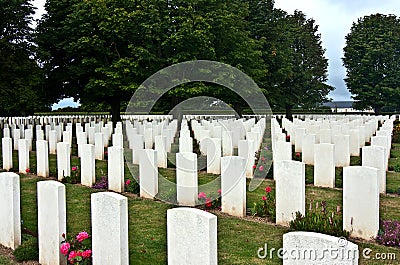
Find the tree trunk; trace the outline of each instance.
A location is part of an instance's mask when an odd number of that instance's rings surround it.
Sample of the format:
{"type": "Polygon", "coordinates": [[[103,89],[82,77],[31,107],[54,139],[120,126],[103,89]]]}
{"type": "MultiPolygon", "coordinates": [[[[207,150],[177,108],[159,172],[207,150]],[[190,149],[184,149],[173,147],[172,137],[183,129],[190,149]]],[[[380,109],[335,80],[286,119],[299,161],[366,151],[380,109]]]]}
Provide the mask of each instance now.
{"type": "Polygon", "coordinates": [[[285,106],[286,114],[286,118],[291,121],[293,121],[293,117],[292,113],[293,105],[287,105],[285,106]]]}
{"type": "Polygon", "coordinates": [[[236,104],[233,106],[236,113],[237,113],[237,117],[235,118],[240,118],[242,117],[243,107],[239,104],[241,103],[237,104],[236,104]]]}
{"type": "Polygon", "coordinates": [[[381,114],[382,106],[374,106],[374,109],[375,115],[380,115],[381,114]]]}
{"type": "Polygon", "coordinates": [[[113,100],[110,104],[111,108],[111,112],[113,125],[115,127],[117,122],[121,121],[120,108],[120,101],[118,100],[113,100]]]}

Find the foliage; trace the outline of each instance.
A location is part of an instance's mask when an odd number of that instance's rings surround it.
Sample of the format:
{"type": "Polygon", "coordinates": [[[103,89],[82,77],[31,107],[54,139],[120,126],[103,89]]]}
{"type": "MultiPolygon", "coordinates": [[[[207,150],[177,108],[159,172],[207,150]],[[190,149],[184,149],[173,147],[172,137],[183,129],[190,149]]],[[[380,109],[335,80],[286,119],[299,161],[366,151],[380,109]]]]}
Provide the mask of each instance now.
{"type": "Polygon", "coordinates": [[[213,209],[220,210],[221,210],[221,190],[218,190],[217,194],[212,194],[209,196],[207,196],[205,192],[200,192],[198,195],[198,204],[202,205],[203,208],[207,210],[213,209]]]}
{"type": "Polygon", "coordinates": [[[104,190],[108,189],[108,180],[107,176],[101,176],[100,179],[97,180],[92,186],[92,188],[97,189],[106,189],[104,190]]]}
{"type": "Polygon", "coordinates": [[[265,189],[266,195],[262,196],[261,200],[258,202],[254,202],[253,209],[252,207],[251,212],[253,216],[266,217],[272,221],[275,222],[276,214],[276,208],[275,195],[270,186],[267,186],[265,189]]]}
{"type": "Polygon", "coordinates": [[[15,249],[13,253],[15,257],[15,259],[19,262],[31,260],[38,260],[39,258],[38,240],[37,237],[25,234],[22,234],[22,244],[15,249]]]}
{"type": "Polygon", "coordinates": [[[46,97],[46,93],[42,88],[42,74],[40,69],[33,57],[35,49],[31,42],[31,38],[32,30],[30,26],[32,22],[33,7],[30,1],[25,0],[13,1],[0,0],[0,5],[0,100],[0,113],[4,116],[15,116],[32,114],[36,111],[40,111],[49,110],[49,103],[46,97]]]}
{"type": "Polygon", "coordinates": [[[400,222],[397,220],[384,220],[379,223],[381,223],[381,227],[379,231],[378,232],[378,236],[376,237],[376,241],[380,244],[388,246],[391,246],[400,247],[400,222]]]}
{"type": "Polygon", "coordinates": [[[81,182],[80,177],[80,171],[78,166],[75,166],[71,168],[71,175],[69,176],[65,176],[62,180],[63,184],[64,183],[76,184],[81,182]]]}
{"type": "Polygon", "coordinates": [[[319,208],[319,203],[317,202],[314,209],[312,203],[310,203],[310,208],[304,217],[300,212],[295,212],[294,220],[291,221],[289,225],[291,229],[298,231],[308,231],[321,233],[335,236],[340,237],[342,236],[348,238],[351,232],[343,230],[343,226],[342,215],[340,211],[340,206],[337,206],[336,211],[330,211],[328,210],[326,201],[322,201],[319,208]]]}
{"type": "Polygon", "coordinates": [[[395,143],[400,143],[400,124],[397,124],[393,129],[392,134],[393,132],[392,138],[392,142],[395,143]]]}
{"type": "Polygon", "coordinates": [[[139,180],[140,179],[136,180],[133,176],[132,181],[130,178],[125,181],[125,190],[126,192],[130,192],[135,194],[139,194],[140,192],[140,186],[138,182],[139,180]]]}
{"type": "Polygon", "coordinates": [[[346,37],[346,45],[344,49],[344,65],[347,69],[347,77],[345,80],[349,91],[354,95],[355,103],[355,108],[360,109],[371,107],[375,110],[375,113],[380,113],[383,106],[398,106],[398,97],[400,93],[400,71],[398,67],[400,64],[400,21],[395,15],[389,15],[375,14],[361,18],[353,24],[350,32],[346,37]]]}
{"type": "Polygon", "coordinates": [[[91,243],[89,238],[89,234],[85,231],[81,231],[74,238],[70,239],[66,238],[64,233],[62,236],[65,239],[61,243],[60,250],[63,255],[67,257],[69,263],[76,265],[87,265],[92,264],[91,259],[92,254],[91,247],[91,243]]]}

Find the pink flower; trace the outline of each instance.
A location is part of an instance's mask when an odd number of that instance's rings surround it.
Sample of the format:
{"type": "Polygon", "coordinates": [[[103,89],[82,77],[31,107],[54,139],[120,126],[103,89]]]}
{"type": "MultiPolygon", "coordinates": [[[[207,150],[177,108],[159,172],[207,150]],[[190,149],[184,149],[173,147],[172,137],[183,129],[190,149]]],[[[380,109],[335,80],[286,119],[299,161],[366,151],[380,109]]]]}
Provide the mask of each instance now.
{"type": "Polygon", "coordinates": [[[70,248],[70,244],[67,242],[62,244],[61,243],[60,249],[61,253],[65,256],[67,256],[68,252],[70,248]]]}
{"type": "Polygon", "coordinates": [[[300,153],[296,153],[295,155],[296,157],[300,157],[300,153]]]}
{"type": "Polygon", "coordinates": [[[262,196],[262,200],[265,201],[267,200],[266,196],[262,196]]]}
{"type": "Polygon", "coordinates": [[[198,198],[201,199],[206,199],[207,196],[206,195],[204,192],[200,192],[198,195],[198,198]]]}
{"type": "Polygon", "coordinates": [[[81,242],[89,237],[88,233],[85,231],[83,231],[79,233],[76,237],[76,239],[80,242],[81,242]]]}
{"type": "Polygon", "coordinates": [[[125,183],[125,185],[130,185],[131,181],[129,178],[125,183]]]}
{"type": "Polygon", "coordinates": [[[265,157],[261,157],[261,160],[264,161],[267,159],[265,157]]]}
{"type": "Polygon", "coordinates": [[[71,251],[68,256],[68,260],[72,263],[73,263],[72,260],[77,256],[77,252],[73,251],[71,251]]]}
{"type": "Polygon", "coordinates": [[[266,193],[270,193],[272,189],[270,188],[272,187],[268,186],[265,188],[266,193]]]}
{"type": "Polygon", "coordinates": [[[257,166],[255,165],[253,165],[253,169],[256,169],[257,166]]]}
{"type": "Polygon", "coordinates": [[[30,169],[28,168],[24,171],[26,171],[26,173],[30,173],[30,169]]]}
{"type": "Polygon", "coordinates": [[[75,166],[71,168],[72,171],[76,171],[77,169],[77,167],[75,166]]]}
{"type": "Polygon", "coordinates": [[[82,257],[85,258],[90,258],[92,253],[92,251],[90,250],[86,250],[82,253],[82,257]]]}
{"type": "Polygon", "coordinates": [[[218,189],[218,194],[221,194],[222,192],[222,190],[220,189],[218,189]]]}
{"type": "Polygon", "coordinates": [[[265,150],[269,150],[267,146],[264,147],[265,150]]]}
{"type": "Polygon", "coordinates": [[[263,171],[264,169],[263,165],[262,167],[261,165],[259,168],[260,171],[263,171]]]}
{"type": "Polygon", "coordinates": [[[206,201],[205,206],[207,207],[211,207],[212,206],[212,202],[210,198],[206,198],[206,201]]]}

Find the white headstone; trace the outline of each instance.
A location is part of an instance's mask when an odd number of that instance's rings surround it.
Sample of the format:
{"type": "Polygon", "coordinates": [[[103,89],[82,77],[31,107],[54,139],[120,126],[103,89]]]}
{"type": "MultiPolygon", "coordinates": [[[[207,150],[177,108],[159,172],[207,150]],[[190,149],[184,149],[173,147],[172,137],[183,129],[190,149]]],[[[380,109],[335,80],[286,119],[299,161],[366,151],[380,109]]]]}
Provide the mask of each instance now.
{"type": "Polygon", "coordinates": [[[327,143],[320,144],[316,144],[314,148],[314,153],[315,151],[314,158],[314,185],[319,186],[333,188],[335,187],[335,145],[327,143]]]}
{"type": "Polygon", "coordinates": [[[3,169],[9,171],[12,167],[13,169],[13,163],[12,150],[13,152],[12,145],[12,138],[8,137],[4,137],[3,139],[2,137],[2,155],[3,169]]]}
{"type": "Polygon", "coordinates": [[[197,159],[197,155],[194,153],[184,152],[176,153],[176,171],[177,193],[177,201],[179,205],[194,206],[198,195],[198,182],[197,159]]]}
{"type": "Polygon", "coordinates": [[[155,135],[154,148],[156,152],[157,150],[157,166],[161,168],[167,168],[167,156],[166,149],[167,141],[166,137],[161,135],[157,135],[156,137],[155,135]]]}
{"type": "Polygon", "coordinates": [[[275,168],[278,161],[287,160],[291,160],[292,158],[292,146],[290,142],[277,141],[275,144],[275,147],[273,151],[273,162],[274,160],[273,167],[273,177],[275,180],[276,174],[277,172],[275,168]]]}
{"type": "Polygon", "coordinates": [[[112,264],[125,265],[129,264],[128,216],[128,202],[127,198],[119,194],[110,192],[99,192],[91,194],[91,211],[92,233],[92,248],[93,254],[92,256],[93,264],[112,264]]]}
{"type": "Polygon", "coordinates": [[[207,145],[207,173],[216,174],[221,174],[221,139],[215,138],[210,138],[207,145]]]}
{"type": "Polygon", "coordinates": [[[49,153],[52,154],[56,154],[57,150],[57,131],[53,130],[52,129],[49,133],[49,153]]]}
{"type": "Polygon", "coordinates": [[[64,177],[69,176],[71,176],[71,165],[70,163],[71,149],[69,144],[64,142],[60,142],[58,143],[57,144],[57,162],[58,180],[61,181],[64,177]]]}
{"type": "Polygon", "coordinates": [[[142,149],[139,154],[140,159],[139,162],[139,169],[140,195],[141,197],[153,199],[158,192],[158,178],[157,155],[157,151],[150,149],[142,149]]]}
{"type": "Polygon", "coordinates": [[[253,149],[254,143],[253,141],[245,140],[239,140],[238,145],[238,156],[246,159],[246,178],[252,178],[253,176],[253,166],[255,163],[255,154],[253,153],[254,147],[253,149]]]}
{"type": "Polygon", "coordinates": [[[380,146],[364,146],[362,149],[362,166],[372,167],[378,169],[379,189],[380,193],[386,193],[386,161],[387,159],[385,155],[385,148],[380,146]]]}
{"type": "Polygon", "coordinates": [[[222,212],[224,212],[234,216],[242,217],[246,215],[246,178],[245,174],[246,168],[246,159],[242,157],[228,156],[221,159],[221,191],[222,199],[221,204],[222,208],[222,212]]]}
{"type": "Polygon", "coordinates": [[[352,231],[352,236],[362,238],[368,240],[376,237],[379,229],[379,188],[378,169],[369,167],[359,166],[351,166],[343,168],[343,229],[350,231],[352,231]]]}
{"type": "Polygon", "coordinates": [[[36,147],[37,167],[37,176],[45,177],[49,177],[49,159],[48,142],[44,140],[40,140],[36,141],[36,147]]]}
{"type": "Polygon", "coordinates": [[[291,220],[293,220],[295,213],[299,212],[304,215],[305,213],[305,164],[297,161],[282,160],[277,162],[276,171],[277,169],[276,182],[276,224],[288,225],[291,220]]]}
{"type": "Polygon", "coordinates": [[[102,133],[95,133],[95,159],[99,160],[103,160],[104,158],[104,134],[102,133]]]}
{"type": "Polygon", "coordinates": [[[62,234],[66,232],[66,205],[65,186],[59,182],[50,180],[51,181],[41,181],[37,183],[37,187],[38,219],[38,235],[39,257],[39,263],[43,265],[51,265],[66,264],[66,258],[60,253],[60,243],[63,241],[62,234]]]}
{"type": "Polygon", "coordinates": [[[349,135],[334,135],[333,137],[333,141],[335,145],[335,166],[338,167],[346,167],[350,165],[350,150],[349,135]]]}
{"type": "Polygon", "coordinates": [[[216,265],[218,262],[217,247],[217,217],[210,213],[193,208],[186,208],[182,207],[167,210],[167,234],[168,264],[181,265],[216,265]]]}
{"type": "Polygon", "coordinates": [[[123,192],[124,190],[124,159],[123,150],[125,150],[121,147],[116,147],[109,147],[108,150],[108,189],[117,192],[123,192]]]}
{"type": "Polygon", "coordinates": [[[95,181],[95,149],[94,145],[90,144],[85,144],[82,146],[81,167],[81,184],[87,186],[91,187],[95,181]]]}
{"type": "Polygon", "coordinates": [[[314,146],[316,142],[316,136],[313,134],[305,134],[303,138],[302,145],[302,162],[309,165],[314,165],[314,146]]]}
{"type": "Polygon", "coordinates": [[[6,247],[14,249],[21,244],[21,229],[20,206],[20,182],[19,175],[11,172],[0,173],[0,240],[0,244],[6,247]]]}
{"type": "Polygon", "coordinates": [[[283,264],[286,265],[305,264],[310,265],[330,265],[334,264],[349,265],[357,265],[359,257],[358,246],[350,241],[344,241],[345,239],[323,234],[312,232],[294,231],[296,232],[290,232],[283,235],[283,264]]]}
{"type": "Polygon", "coordinates": [[[133,149],[132,150],[132,163],[135,164],[139,164],[140,157],[140,153],[144,148],[144,142],[143,135],[133,135],[132,138],[133,143],[132,144],[133,149]]]}
{"type": "Polygon", "coordinates": [[[26,173],[26,170],[29,169],[30,165],[29,156],[29,140],[27,139],[19,139],[18,145],[19,145],[18,153],[19,169],[19,173],[26,173]]]}
{"type": "Polygon", "coordinates": [[[119,134],[113,134],[112,137],[112,145],[114,146],[123,147],[123,134],[117,133],[119,134]]]}
{"type": "Polygon", "coordinates": [[[179,152],[193,152],[193,138],[192,138],[189,136],[181,136],[179,139],[179,152]]]}

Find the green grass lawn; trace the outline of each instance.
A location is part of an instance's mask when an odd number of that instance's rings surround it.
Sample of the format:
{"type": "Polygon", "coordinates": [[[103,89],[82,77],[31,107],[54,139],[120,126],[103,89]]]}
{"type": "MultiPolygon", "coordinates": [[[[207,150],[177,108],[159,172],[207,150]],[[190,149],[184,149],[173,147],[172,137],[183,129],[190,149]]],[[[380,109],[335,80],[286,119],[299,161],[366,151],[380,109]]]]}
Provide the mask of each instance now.
{"type": "MultiPolygon", "coordinates": [[[[267,243],[269,248],[282,248],[282,235],[290,230],[286,227],[278,226],[264,219],[230,217],[225,214],[213,211],[218,217],[218,264],[281,264],[281,260],[275,256],[272,260],[267,259],[263,260],[257,257],[257,250],[267,243]]],[[[130,263],[135,264],[166,264],[167,260],[166,215],[167,210],[175,206],[156,200],[141,199],[131,194],[123,193],[128,197],[129,225],[129,245],[130,263]]],[[[65,184],[67,200],[67,233],[72,235],[84,230],[91,231],[90,216],[90,194],[99,191],[76,184],[65,184]]],[[[21,218],[25,227],[32,231],[37,231],[37,214],[36,183],[45,179],[37,177],[33,174],[21,174],[21,218]]],[[[311,202],[326,200],[329,206],[342,205],[341,176],[341,169],[337,169],[337,178],[336,183],[339,188],[320,188],[312,186],[313,180],[313,166],[307,166],[306,173],[306,206],[311,202]]],[[[393,194],[381,195],[380,208],[380,215],[382,219],[400,219],[400,197],[396,195],[398,189],[400,185],[400,173],[388,172],[387,179],[388,192],[393,194]]],[[[381,246],[372,241],[362,241],[351,238],[350,240],[356,242],[361,250],[368,247],[374,252],[395,253],[400,260],[400,249],[381,246]]],[[[254,191],[247,193],[247,207],[249,208],[265,194],[264,187],[269,186],[274,187],[274,181],[267,179],[254,191]]],[[[107,175],[107,161],[96,161],[96,177],[107,175]]],[[[159,169],[160,174],[171,183],[175,183],[175,169],[159,169]]],[[[214,180],[219,185],[217,176],[199,172],[199,184],[204,184],[214,180]]],[[[49,163],[51,176],[56,177],[56,156],[51,154],[49,163]]],[[[360,256],[360,264],[396,264],[394,263],[364,259],[360,256]]],[[[31,152],[31,171],[36,172],[35,153],[31,152]]],[[[71,161],[71,166],[80,166],[80,159],[74,156],[71,161]]],[[[5,257],[0,256],[0,264],[12,264],[14,263],[5,257]]],[[[131,177],[131,173],[126,165],[125,172],[125,178],[131,177]]],[[[352,166],[360,163],[359,158],[352,158],[352,166]]],[[[17,153],[14,152],[14,168],[17,168],[17,153]]],[[[134,165],[132,169],[133,174],[138,174],[138,168],[134,165]]],[[[165,197],[173,194],[176,190],[166,191],[165,197]]],[[[392,153],[394,159],[400,157],[400,153],[392,153]]],[[[160,190],[167,184],[160,181],[160,190]]],[[[399,148],[400,144],[394,144],[393,148],[399,148]]],[[[204,192],[212,192],[213,187],[204,192]]]]}

